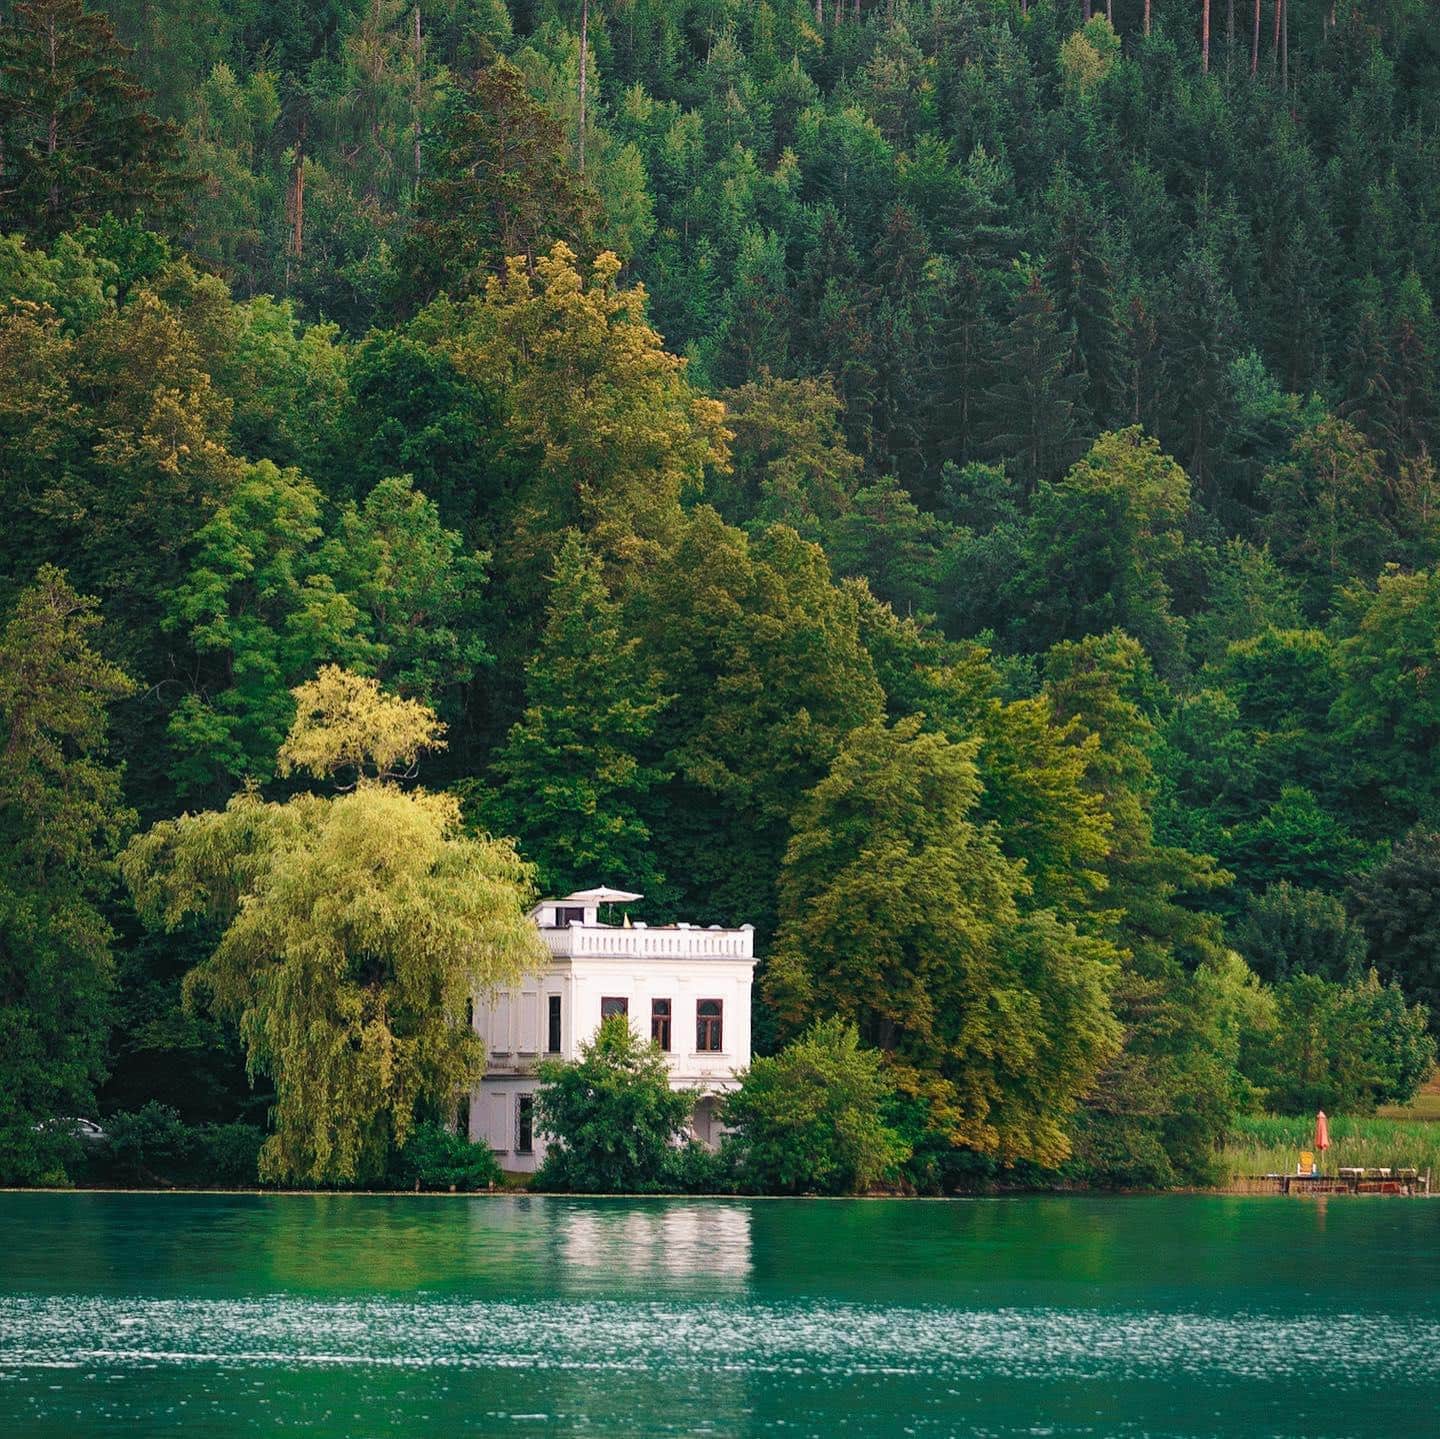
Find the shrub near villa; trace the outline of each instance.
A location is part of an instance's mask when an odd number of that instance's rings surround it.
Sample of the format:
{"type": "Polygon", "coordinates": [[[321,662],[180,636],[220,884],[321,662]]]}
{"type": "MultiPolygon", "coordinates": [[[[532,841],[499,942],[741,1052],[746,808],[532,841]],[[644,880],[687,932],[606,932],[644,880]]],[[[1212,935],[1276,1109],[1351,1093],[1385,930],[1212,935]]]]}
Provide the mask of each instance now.
{"type": "Polygon", "coordinates": [[[640,1041],[623,1015],[606,1018],[591,1042],[582,1046],[579,1062],[543,1061],[537,1070],[543,1085],[536,1095],[536,1127],[548,1137],[546,1159],[536,1177],[536,1188],[590,1193],[646,1193],[693,1187],[675,1183],[677,1167],[700,1168],[705,1163],[681,1145],[695,1100],[691,1091],[671,1089],[665,1056],[653,1043],[640,1041]]]}
{"type": "Polygon", "coordinates": [[[726,1099],[721,1116],[734,1131],[725,1144],[740,1188],[755,1192],[836,1194],[862,1192],[891,1177],[910,1155],[910,1147],[883,1120],[885,1108],[895,1096],[881,1069],[880,1053],[861,1047],[855,1027],[835,1018],[818,1022],[775,1057],[755,1059],[737,1092],[726,1099]]]}

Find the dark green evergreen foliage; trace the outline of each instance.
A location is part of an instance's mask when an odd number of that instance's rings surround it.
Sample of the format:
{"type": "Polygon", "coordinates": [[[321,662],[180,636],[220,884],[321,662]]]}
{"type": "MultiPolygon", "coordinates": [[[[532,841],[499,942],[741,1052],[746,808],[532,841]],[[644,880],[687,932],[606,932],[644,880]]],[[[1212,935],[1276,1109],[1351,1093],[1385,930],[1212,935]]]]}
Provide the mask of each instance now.
{"type": "Polygon", "coordinates": [[[174,218],[185,190],[197,177],[182,172],[177,128],[150,113],[151,96],[123,68],[125,55],[105,14],[89,11],[80,0],[20,0],[0,22],[0,233],[17,232],[46,242],[69,228],[99,222],[109,213],[125,219],[138,214],[157,224],[174,218]]]}
{"type": "Polygon", "coordinates": [[[1254,970],[1264,979],[1280,982],[1297,973],[1313,974],[1334,982],[1350,982],[1359,977],[1365,966],[1367,951],[1365,934],[1336,897],[1323,891],[1302,889],[1282,881],[1249,898],[1244,914],[1234,931],[1234,943],[1254,970]]]}
{"type": "Polygon", "coordinates": [[[1073,331],[1063,326],[1041,275],[1018,273],[1009,323],[999,339],[991,365],[993,379],[982,400],[986,421],[986,446],[991,457],[1012,463],[1022,485],[1028,489],[1062,472],[1082,447],[1082,421],[1079,410],[1087,378],[1076,367],[1073,331]]]}
{"type": "Polygon", "coordinates": [[[480,816],[494,832],[517,837],[523,852],[536,864],[542,892],[561,896],[593,882],[625,884],[663,905],[667,887],[658,855],[641,813],[647,793],[668,776],[647,761],[661,712],[674,697],[662,696],[639,651],[639,639],[622,635],[618,606],[609,598],[598,561],[571,531],[557,555],[544,631],[526,669],[525,710],[492,760],[497,787],[480,800],[480,816]]]}
{"type": "Polygon", "coordinates": [[[535,1098],[535,1124],[547,1142],[546,1157],[535,1182],[539,1188],[588,1193],[645,1193],[667,1189],[675,1149],[686,1131],[695,1095],[670,1088],[668,1063],[658,1047],[639,1040],[625,1016],[612,1016],[603,1022],[593,1041],[582,1045],[578,1062],[542,1061],[537,1070],[542,1084],[535,1098]]]}
{"type": "Polygon", "coordinates": [[[1091,425],[1106,429],[1123,415],[1122,346],[1113,266],[1109,258],[1104,217],[1094,215],[1084,190],[1063,171],[1052,188],[1048,203],[1053,215],[1054,231],[1045,277],[1048,291],[1054,298],[1058,314],[1069,323],[1075,337],[1075,355],[1087,381],[1084,396],[1091,425]]]}
{"type": "Polygon", "coordinates": [[[1409,999],[1428,1007],[1432,1032],[1440,1035],[1440,835],[1428,828],[1418,828],[1407,834],[1377,866],[1352,880],[1350,898],[1356,917],[1369,939],[1371,960],[1385,979],[1398,982],[1409,999]]]}
{"type": "Polygon", "coordinates": [[[519,255],[531,261],[557,241],[567,241],[579,249],[587,248],[594,200],[569,165],[565,136],[552,116],[529,95],[522,72],[499,58],[450,94],[422,153],[421,179],[398,261],[406,296],[424,302],[444,289],[461,295],[483,287],[486,275],[498,269],[507,257],[519,255]]]}

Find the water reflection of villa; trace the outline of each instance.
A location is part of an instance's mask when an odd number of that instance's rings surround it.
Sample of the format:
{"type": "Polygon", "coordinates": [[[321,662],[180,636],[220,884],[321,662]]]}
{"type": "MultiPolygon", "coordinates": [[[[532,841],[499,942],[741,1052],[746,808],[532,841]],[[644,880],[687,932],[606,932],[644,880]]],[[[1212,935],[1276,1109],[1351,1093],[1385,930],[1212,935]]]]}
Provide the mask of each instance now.
{"type": "Polygon", "coordinates": [[[601,923],[600,912],[618,913],[640,895],[600,888],[541,903],[532,913],[551,956],[543,973],[475,1004],[474,1024],[488,1051],[487,1074],[470,1098],[469,1130],[472,1141],[489,1143],[504,1168],[529,1173],[543,1160],[544,1144],[534,1125],[535,1066],[541,1058],[574,1060],[606,1016],[624,1014],[638,1035],[654,1040],[668,1056],[672,1087],[700,1090],[692,1121],[696,1138],[713,1147],[720,1135],[715,1110],[718,1096],[735,1086],[734,1074],[750,1061],[750,999],[754,962],[752,926],[730,929],[683,924],[650,927],[642,922],[601,923]]]}

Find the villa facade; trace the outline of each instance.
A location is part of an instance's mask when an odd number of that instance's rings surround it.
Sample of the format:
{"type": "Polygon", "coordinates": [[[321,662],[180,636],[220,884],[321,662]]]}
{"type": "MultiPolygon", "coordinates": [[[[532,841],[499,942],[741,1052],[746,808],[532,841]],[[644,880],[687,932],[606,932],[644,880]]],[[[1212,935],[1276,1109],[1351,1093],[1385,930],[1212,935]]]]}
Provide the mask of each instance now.
{"type": "Polygon", "coordinates": [[[488,1143],[504,1169],[531,1173],[544,1158],[544,1142],[535,1125],[536,1065],[543,1059],[574,1061],[608,1015],[623,1013],[638,1036],[656,1041],[667,1055],[672,1086],[700,1091],[692,1120],[694,1136],[712,1148],[720,1138],[715,1111],[718,1097],[738,1084],[734,1075],[750,1063],[750,1011],[754,959],[752,926],[730,929],[682,924],[651,927],[613,918],[642,896],[597,888],[541,903],[532,913],[551,956],[543,973],[475,1003],[473,1024],[487,1049],[487,1073],[470,1097],[469,1130],[471,1141],[488,1143]]]}

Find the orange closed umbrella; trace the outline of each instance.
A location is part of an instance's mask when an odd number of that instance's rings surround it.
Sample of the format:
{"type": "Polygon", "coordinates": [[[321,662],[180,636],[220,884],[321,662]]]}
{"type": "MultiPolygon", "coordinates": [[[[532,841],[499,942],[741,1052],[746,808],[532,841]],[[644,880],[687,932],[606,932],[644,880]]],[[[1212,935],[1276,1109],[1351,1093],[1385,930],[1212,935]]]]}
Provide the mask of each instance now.
{"type": "Polygon", "coordinates": [[[1317,1151],[1323,1152],[1330,1147],[1327,1117],[1324,1110],[1317,1111],[1315,1130],[1314,1146],[1317,1151]]]}

